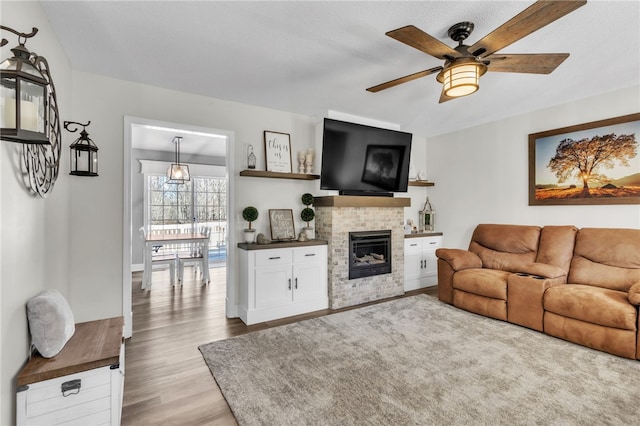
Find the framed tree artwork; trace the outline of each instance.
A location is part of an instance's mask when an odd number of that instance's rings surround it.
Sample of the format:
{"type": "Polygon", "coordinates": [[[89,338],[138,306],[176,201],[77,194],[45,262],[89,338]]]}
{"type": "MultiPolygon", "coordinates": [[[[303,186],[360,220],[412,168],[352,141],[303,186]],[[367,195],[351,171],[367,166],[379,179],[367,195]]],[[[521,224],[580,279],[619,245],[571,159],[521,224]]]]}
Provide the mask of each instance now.
{"type": "Polygon", "coordinates": [[[579,205],[602,204],[640,204],[640,158],[638,151],[640,132],[640,113],[628,115],[536,133],[529,135],[529,205],[579,205]]]}

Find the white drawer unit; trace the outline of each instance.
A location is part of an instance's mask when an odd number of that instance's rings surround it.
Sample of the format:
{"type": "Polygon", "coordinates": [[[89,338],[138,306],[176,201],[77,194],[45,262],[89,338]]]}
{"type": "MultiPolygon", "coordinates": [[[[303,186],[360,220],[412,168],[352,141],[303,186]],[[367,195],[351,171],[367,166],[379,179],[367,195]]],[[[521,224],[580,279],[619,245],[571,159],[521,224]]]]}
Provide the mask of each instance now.
{"type": "Polygon", "coordinates": [[[314,240],[304,243],[275,243],[264,246],[240,243],[240,317],[247,325],[328,308],[327,269],[327,246],[325,241],[314,240]]]}
{"type": "Polygon", "coordinates": [[[435,250],[442,246],[442,235],[435,235],[437,236],[412,237],[405,237],[404,246],[405,272],[405,281],[404,290],[408,291],[437,285],[437,259],[435,255],[435,250]]]}
{"type": "Polygon", "coordinates": [[[33,356],[18,376],[16,422],[18,426],[29,425],[109,425],[114,426],[120,424],[124,377],[124,345],[122,339],[123,318],[115,318],[76,324],[76,330],[73,336],[58,355],[48,360],[37,355],[33,356]]]}

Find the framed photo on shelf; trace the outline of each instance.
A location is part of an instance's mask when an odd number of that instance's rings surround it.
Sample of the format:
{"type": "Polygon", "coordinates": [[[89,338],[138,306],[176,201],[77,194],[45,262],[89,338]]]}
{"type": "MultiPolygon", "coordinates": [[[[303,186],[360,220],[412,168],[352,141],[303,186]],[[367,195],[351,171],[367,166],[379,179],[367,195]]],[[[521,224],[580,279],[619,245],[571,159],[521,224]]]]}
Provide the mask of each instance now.
{"type": "Polygon", "coordinates": [[[293,240],[296,238],[295,234],[293,214],[292,209],[269,209],[269,215],[271,234],[271,239],[275,241],[282,241],[293,240]]]}
{"type": "Polygon", "coordinates": [[[529,134],[529,205],[595,205],[618,204],[640,204],[640,158],[639,153],[640,113],[626,115],[537,133],[529,134]]]}
{"type": "Polygon", "coordinates": [[[264,130],[265,153],[266,163],[266,171],[275,172],[292,173],[291,143],[289,134],[264,130]]]}

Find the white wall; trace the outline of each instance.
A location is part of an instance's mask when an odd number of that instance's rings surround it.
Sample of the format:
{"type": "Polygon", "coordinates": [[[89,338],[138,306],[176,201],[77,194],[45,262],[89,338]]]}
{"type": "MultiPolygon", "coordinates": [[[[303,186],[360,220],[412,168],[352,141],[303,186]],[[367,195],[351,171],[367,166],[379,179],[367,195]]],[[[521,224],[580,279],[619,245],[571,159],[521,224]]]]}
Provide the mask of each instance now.
{"type": "MultiPolygon", "coordinates": [[[[1,331],[0,394],[0,425],[15,424],[15,377],[27,360],[29,340],[25,305],[27,300],[44,289],[55,288],[68,297],[69,255],[68,235],[71,231],[69,224],[69,181],[68,145],[75,139],[62,129],[63,135],[60,175],[47,199],[32,196],[24,186],[21,174],[21,144],[0,141],[0,253],[0,327],[1,331]]],[[[35,25],[40,31],[25,44],[27,48],[47,58],[56,88],[61,120],[73,120],[71,113],[71,69],[65,54],[53,33],[39,3],[33,2],[2,2],[1,24],[22,32],[30,32],[35,25]]],[[[14,35],[3,30],[1,36],[9,40],[8,44],[1,49],[1,58],[12,57],[10,50],[18,44],[14,35]]]]}
{"type": "Polygon", "coordinates": [[[640,111],[640,89],[636,86],[606,94],[475,127],[428,139],[427,158],[427,167],[429,178],[435,181],[436,187],[428,189],[436,215],[436,229],[444,232],[445,247],[467,248],[473,230],[478,223],[500,223],[546,225],[572,224],[578,227],[617,227],[640,228],[640,205],[540,206],[528,206],[528,134],[634,113],[640,111]]]}
{"type": "Polygon", "coordinates": [[[73,182],[71,219],[82,223],[80,228],[91,232],[71,233],[70,238],[72,256],[79,267],[72,272],[70,283],[72,299],[77,302],[85,301],[74,313],[82,320],[86,320],[122,314],[122,228],[123,146],[123,120],[125,116],[231,131],[235,133],[235,141],[233,169],[235,210],[235,229],[230,229],[230,257],[235,255],[234,247],[246,225],[240,215],[241,210],[250,204],[259,208],[260,217],[254,227],[269,237],[268,208],[293,208],[297,219],[296,230],[300,229],[304,223],[298,218],[303,206],[299,197],[305,192],[313,192],[314,182],[292,180],[238,177],[239,171],[246,168],[247,145],[252,143],[256,152],[258,168],[264,170],[264,153],[263,130],[290,133],[293,152],[314,146],[312,118],[279,111],[219,100],[81,72],[73,72],[74,106],[78,121],[91,120],[91,137],[100,149],[100,176],[89,181],[73,182]],[[98,304],[88,302],[100,299],[98,304]]]}

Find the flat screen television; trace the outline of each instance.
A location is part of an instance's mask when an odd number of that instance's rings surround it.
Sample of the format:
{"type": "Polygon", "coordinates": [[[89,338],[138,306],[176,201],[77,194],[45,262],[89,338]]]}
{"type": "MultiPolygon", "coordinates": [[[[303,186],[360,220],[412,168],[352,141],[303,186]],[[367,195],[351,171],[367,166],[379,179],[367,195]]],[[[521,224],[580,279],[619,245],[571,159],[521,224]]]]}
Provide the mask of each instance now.
{"type": "Polygon", "coordinates": [[[394,192],[407,192],[412,136],[413,134],[326,118],[324,120],[320,188],[328,190],[339,190],[341,195],[390,195],[394,192]]]}

